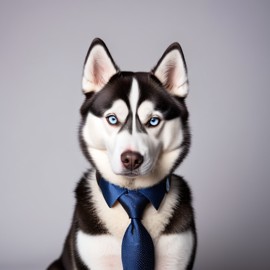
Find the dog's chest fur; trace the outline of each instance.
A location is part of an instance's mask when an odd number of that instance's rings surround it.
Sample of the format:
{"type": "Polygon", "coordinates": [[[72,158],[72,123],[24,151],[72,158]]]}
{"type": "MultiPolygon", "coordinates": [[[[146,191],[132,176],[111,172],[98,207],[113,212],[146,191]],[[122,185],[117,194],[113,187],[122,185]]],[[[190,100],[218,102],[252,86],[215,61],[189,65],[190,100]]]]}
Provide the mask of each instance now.
{"type": "MultiPolygon", "coordinates": [[[[84,179],[85,190],[89,190],[90,196],[86,196],[89,204],[88,207],[91,208],[92,214],[88,219],[92,218],[101,226],[100,235],[97,230],[96,233],[90,233],[82,227],[78,228],[76,239],[78,254],[84,264],[90,269],[121,269],[121,244],[124,233],[130,222],[129,217],[121,205],[117,203],[110,209],[105,201],[95,178],[94,172],[90,172],[84,179]]],[[[172,180],[169,191],[164,198],[158,211],[153,208],[150,204],[145,210],[142,222],[150,234],[154,243],[157,256],[156,269],[161,270],[169,269],[173,270],[180,265],[186,265],[192,251],[192,246],[194,241],[192,232],[189,229],[180,233],[176,230],[181,230],[180,223],[176,224],[174,230],[175,234],[164,234],[165,228],[174,223],[174,219],[180,219],[175,214],[179,204],[179,181],[172,180]],[[179,253],[184,255],[179,257],[179,253]],[[183,252],[183,245],[185,248],[183,252]]],[[[85,207],[88,202],[84,202],[85,207]]],[[[83,222],[82,219],[79,223],[83,222]]]]}

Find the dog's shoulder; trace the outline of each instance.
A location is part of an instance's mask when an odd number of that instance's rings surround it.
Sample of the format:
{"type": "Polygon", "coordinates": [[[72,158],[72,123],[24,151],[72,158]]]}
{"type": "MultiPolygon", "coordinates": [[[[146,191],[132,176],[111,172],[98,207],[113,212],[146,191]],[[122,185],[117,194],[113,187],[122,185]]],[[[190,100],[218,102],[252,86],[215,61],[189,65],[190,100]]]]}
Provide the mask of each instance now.
{"type": "Polygon", "coordinates": [[[90,195],[90,190],[87,179],[88,179],[92,172],[91,168],[90,170],[88,170],[83,174],[81,178],[77,184],[76,188],[75,189],[75,196],[78,202],[79,201],[84,200],[88,200],[88,199],[90,195]]]}
{"type": "Polygon", "coordinates": [[[91,188],[89,183],[89,179],[91,179],[91,175],[93,174],[93,170],[89,170],[85,173],[84,173],[77,185],[75,191],[76,203],[74,216],[74,220],[77,224],[77,228],[78,227],[86,233],[94,235],[103,234],[109,233],[106,228],[100,219],[95,206],[92,198],[93,196],[91,188]]]}
{"type": "Polygon", "coordinates": [[[190,229],[195,230],[194,219],[194,211],[192,205],[192,196],[191,191],[188,184],[184,179],[183,177],[176,175],[172,175],[171,180],[175,190],[178,194],[177,201],[174,207],[174,213],[170,221],[166,227],[164,231],[164,234],[176,233],[180,233],[186,231],[190,229]]]}
{"type": "Polygon", "coordinates": [[[171,179],[171,181],[174,181],[178,183],[177,186],[181,200],[181,203],[185,203],[190,204],[192,203],[192,195],[191,190],[188,183],[183,177],[178,175],[172,174],[171,179]]]}

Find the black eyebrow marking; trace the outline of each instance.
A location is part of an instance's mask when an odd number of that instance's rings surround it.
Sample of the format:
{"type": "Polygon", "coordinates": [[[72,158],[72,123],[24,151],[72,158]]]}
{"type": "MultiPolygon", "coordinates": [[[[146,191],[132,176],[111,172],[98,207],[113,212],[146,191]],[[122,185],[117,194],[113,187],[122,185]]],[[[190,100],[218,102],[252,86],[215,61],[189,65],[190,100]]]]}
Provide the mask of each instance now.
{"type": "Polygon", "coordinates": [[[136,125],[137,131],[143,133],[147,133],[147,132],[144,126],[141,122],[137,114],[136,115],[136,125]]]}

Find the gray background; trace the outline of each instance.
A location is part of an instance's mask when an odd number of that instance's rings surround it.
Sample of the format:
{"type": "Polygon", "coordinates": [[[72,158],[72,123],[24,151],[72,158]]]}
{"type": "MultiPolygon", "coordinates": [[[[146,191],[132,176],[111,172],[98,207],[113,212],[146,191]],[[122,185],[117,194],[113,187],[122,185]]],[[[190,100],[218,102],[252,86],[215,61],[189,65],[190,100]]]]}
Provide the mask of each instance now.
{"type": "Polygon", "coordinates": [[[77,138],[79,111],[84,96],[80,93],[82,65],[90,42],[97,36],[104,39],[118,65],[124,70],[150,70],[170,43],[177,41],[181,43],[187,60],[191,89],[187,102],[191,113],[191,123],[193,138],[191,153],[178,171],[189,181],[193,191],[199,238],[198,252],[195,266],[196,270],[255,269],[270,269],[269,252],[270,248],[269,183],[270,168],[269,159],[270,116],[269,112],[270,48],[270,1],[85,1],[0,1],[0,91],[1,148],[0,193],[0,270],[19,269],[43,269],[60,254],[63,242],[70,224],[74,204],[73,191],[76,183],[88,165],[80,151],[77,138]]]}

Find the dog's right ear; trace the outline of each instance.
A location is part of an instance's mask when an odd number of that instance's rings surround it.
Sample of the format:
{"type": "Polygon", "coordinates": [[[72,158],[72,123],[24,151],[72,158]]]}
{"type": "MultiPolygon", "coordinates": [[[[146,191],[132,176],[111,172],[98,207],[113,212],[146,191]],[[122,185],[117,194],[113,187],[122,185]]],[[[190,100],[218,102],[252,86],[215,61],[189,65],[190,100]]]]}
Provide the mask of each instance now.
{"type": "Polygon", "coordinates": [[[169,46],[160,59],[155,67],[152,72],[160,81],[168,92],[173,95],[183,98],[187,97],[188,91],[188,84],[187,69],[184,56],[181,47],[179,43],[175,42],[169,46]]]}
{"type": "Polygon", "coordinates": [[[93,41],[89,49],[85,60],[83,72],[82,87],[83,93],[87,94],[91,92],[96,92],[102,89],[112,76],[119,71],[119,69],[112,58],[109,51],[104,43],[101,39],[97,38],[93,40],[93,41]]]}

